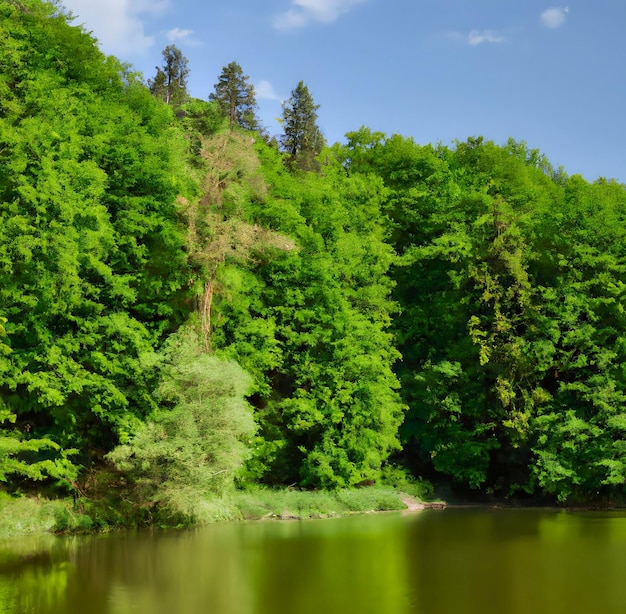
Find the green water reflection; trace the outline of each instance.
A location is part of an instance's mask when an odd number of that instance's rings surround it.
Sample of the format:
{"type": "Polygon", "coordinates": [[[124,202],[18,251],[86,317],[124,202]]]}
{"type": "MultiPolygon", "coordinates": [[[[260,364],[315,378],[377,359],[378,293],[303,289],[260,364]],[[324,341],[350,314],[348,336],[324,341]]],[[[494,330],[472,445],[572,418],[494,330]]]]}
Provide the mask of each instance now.
{"type": "Polygon", "coordinates": [[[0,612],[8,614],[148,614],[182,614],[193,613],[246,614],[425,613],[537,614],[548,613],[620,613],[626,612],[626,513],[574,513],[540,510],[447,509],[405,514],[386,514],[327,520],[222,524],[185,532],[145,532],[83,538],[48,538],[0,541],[0,612]]]}

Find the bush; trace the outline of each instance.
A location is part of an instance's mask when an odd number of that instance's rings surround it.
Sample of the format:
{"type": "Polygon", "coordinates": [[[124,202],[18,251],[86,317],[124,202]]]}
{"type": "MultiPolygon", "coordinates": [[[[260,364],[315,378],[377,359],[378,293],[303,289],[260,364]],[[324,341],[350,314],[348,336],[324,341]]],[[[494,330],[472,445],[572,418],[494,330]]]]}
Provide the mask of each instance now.
{"type": "Polygon", "coordinates": [[[434,488],[433,484],[420,478],[415,478],[405,468],[392,465],[387,465],[383,470],[382,481],[384,485],[388,485],[409,495],[421,501],[430,501],[434,496],[434,488]]]}
{"type": "Polygon", "coordinates": [[[256,430],[251,409],[244,399],[250,379],[236,363],[224,361],[201,351],[197,334],[189,326],[171,338],[164,352],[161,368],[161,382],[156,393],[161,407],[149,421],[139,427],[129,442],[114,449],[107,457],[126,476],[133,488],[132,493],[137,505],[155,513],[164,521],[184,524],[194,520],[205,499],[222,495],[233,484],[235,473],[243,464],[247,451],[247,445],[256,430]]]}

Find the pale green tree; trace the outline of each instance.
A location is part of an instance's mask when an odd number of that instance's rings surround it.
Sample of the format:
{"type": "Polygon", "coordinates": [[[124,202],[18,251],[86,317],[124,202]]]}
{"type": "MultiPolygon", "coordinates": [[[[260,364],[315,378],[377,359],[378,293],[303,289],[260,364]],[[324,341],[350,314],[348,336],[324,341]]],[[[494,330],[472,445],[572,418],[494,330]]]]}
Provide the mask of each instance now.
{"type": "Polygon", "coordinates": [[[160,383],[155,393],[160,408],[145,423],[141,423],[127,444],[118,446],[108,457],[118,469],[125,473],[133,486],[133,495],[138,505],[178,519],[196,520],[207,495],[220,495],[232,484],[236,472],[245,460],[248,445],[255,432],[252,410],[244,398],[250,386],[249,376],[235,362],[222,360],[203,351],[197,331],[188,325],[170,338],[161,356],[160,383]]]}

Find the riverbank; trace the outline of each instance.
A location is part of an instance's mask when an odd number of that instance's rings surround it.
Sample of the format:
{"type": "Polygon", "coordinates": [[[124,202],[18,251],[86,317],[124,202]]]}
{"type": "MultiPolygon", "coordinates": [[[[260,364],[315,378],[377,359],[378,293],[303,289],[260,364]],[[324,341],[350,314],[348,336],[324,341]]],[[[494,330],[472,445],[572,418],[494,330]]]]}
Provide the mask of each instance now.
{"type": "Polygon", "coordinates": [[[390,487],[372,486],[366,488],[329,491],[262,490],[250,493],[243,492],[236,495],[233,502],[239,513],[241,519],[295,519],[318,518],[390,511],[416,511],[432,507],[445,507],[443,502],[426,500],[417,493],[412,494],[390,487]]]}
{"type": "MultiPolygon", "coordinates": [[[[430,507],[443,507],[443,502],[430,500],[430,491],[423,483],[403,485],[402,489],[389,486],[372,486],[363,488],[332,491],[308,491],[285,488],[281,489],[257,488],[235,491],[221,497],[198,500],[189,512],[186,521],[173,523],[169,526],[189,526],[236,520],[287,519],[320,518],[389,511],[415,511],[430,507]]],[[[97,533],[132,527],[155,525],[168,526],[162,519],[155,518],[153,524],[146,520],[146,515],[122,513],[108,502],[71,498],[51,500],[40,497],[13,497],[0,493],[0,538],[28,535],[47,534],[97,533]]]]}

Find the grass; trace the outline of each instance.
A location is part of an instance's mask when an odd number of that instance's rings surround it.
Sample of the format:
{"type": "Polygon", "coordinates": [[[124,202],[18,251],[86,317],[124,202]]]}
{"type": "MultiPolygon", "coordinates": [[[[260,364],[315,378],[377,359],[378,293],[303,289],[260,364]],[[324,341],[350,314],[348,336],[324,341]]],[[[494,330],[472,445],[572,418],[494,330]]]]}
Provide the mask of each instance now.
{"type": "Polygon", "coordinates": [[[230,495],[230,503],[238,512],[239,517],[243,519],[276,518],[315,518],[381,511],[390,511],[406,509],[406,505],[401,501],[401,494],[405,493],[421,500],[424,494],[417,487],[400,489],[389,486],[371,486],[365,488],[330,491],[305,491],[286,489],[273,489],[258,487],[248,490],[236,492],[230,495]]]}
{"type": "Polygon", "coordinates": [[[49,533],[77,533],[105,531],[127,527],[143,526],[150,523],[160,526],[181,526],[200,525],[231,520],[320,518],[370,512],[389,511],[407,509],[402,500],[403,493],[421,501],[429,500],[433,494],[429,483],[389,479],[390,485],[331,491],[310,491],[286,488],[270,488],[256,486],[243,490],[234,490],[220,497],[202,497],[196,492],[180,491],[174,512],[147,518],[141,507],[119,496],[114,489],[108,489],[108,497],[103,490],[98,498],[75,501],[71,499],[49,500],[38,497],[12,497],[0,491],[0,538],[13,536],[49,533]]]}
{"type": "Polygon", "coordinates": [[[73,533],[89,531],[92,527],[92,521],[88,516],[81,514],[74,509],[74,503],[72,499],[50,500],[34,497],[12,497],[0,491],[0,539],[17,535],[33,535],[45,533],[57,533],[66,532],[73,533]]]}
{"type": "Polygon", "coordinates": [[[304,491],[285,489],[270,489],[258,487],[250,490],[235,492],[230,497],[233,505],[238,511],[241,518],[250,519],[270,517],[283,518],[293,518],[316,517],[337,515],[345,510],[335,496],[331,493],[323,491],[304,491]]]}

